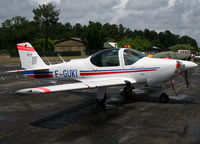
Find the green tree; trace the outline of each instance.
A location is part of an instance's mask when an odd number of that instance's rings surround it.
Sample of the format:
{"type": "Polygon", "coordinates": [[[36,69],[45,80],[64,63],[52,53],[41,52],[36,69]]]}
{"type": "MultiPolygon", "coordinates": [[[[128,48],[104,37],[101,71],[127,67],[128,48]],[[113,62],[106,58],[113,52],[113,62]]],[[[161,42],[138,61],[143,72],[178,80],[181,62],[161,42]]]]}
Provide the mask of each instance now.
{"type": "Polygon", "coordinates": [[[51,40],[49,37],[48,42],[48,49],[45,49],[44,44],[45,39],[43,38],[39,39],[34,39],[36,40],[32,41],[32,45],[36,50],[39,54],[39,55],[43,56],[41,55],[53,56],[57,54],[54,52],[54,43],[58,41],[56,40],[51,40]]]}
{"type": "Polygon", "coordinates": [[[151,32],[147,29],[145,29],[144,32],[144,38],[147,39],[151,39],[151,32]]]}
{"type": "Polygon", "coordinates": [[[114,41],[118,41],[122,38],[119,37],[119,33],[118,26],[114,24],[110,25],[112,24],[107,23],[105,24],[104,24],[102,28],[105,35],[106,39],[114,39],[114,41]]]}
{"type": "Polygon", "coordinates": [[[188,36],[182,36],[179,41],[180,44],[184,44],[189,45],[195,48],[196,52],[198,50],[198,46],[196,40],[195,40],[192,38],[188,36]]]}
{"type": "Polygon", "coordinates": [[[42,50],[38,50],[43,54],[52,50],[52,43],[56,40],[60,40],[67,39],[71,37],[79,37],[86,43],[87,51],[92,53],[103,48],[103,42],[108,41],[115,42],[119,42],[119,46],[123,47],[128,44],[133,48],[141,50],[145,50],[152,46],[152,45],[161,48],[161,50],[165,50],[169,47],[179,44],[185,44],[194,47],[195,51],[199,49],[196,40],[188,36],[181,36],[174,34],[168,30],[161,32],[157,33],[156,31],[147,29],[141,30],[133,30],[126,28],[122,25],[111,24],[107,23],[103,25],[98,22],[91,22],[86,26],[79,23],[72,25],[68,22],[64,24],[58,22],[59,10],[56,10],[55,6],[51,4],[45,5],[39,5],[39,8],[33,9],[34,17],[34,21],[29,21],[24,17],[17,16],[10,19],[5,20],[0,28],[0,51],[7,51],[13,55],[17,55],[16,43],[27,42],[34,43],[35,46],[42,50]]]}
{"type": "Polygon", "coordinates": [[[172,33],[168,30],[167,30],[163,32],[160,32],[158,35],[158,40],[160,41],[161,45],[160,49],[161,48],[163,50],[165,50],[170,47],[174,45],[178,44],[179,38],[179,36],[172,33]]]}
{"type": "Polygon", "coordinates": [[[56,6],[50,3],[48,4],[39,5],[39,8],[33,9],[32,11],[34,14],[34,19],[39,25],[44,33],[45,42],[44,46],[46,50],[48,47],[48,42],[49,34],[52,29],[52,27],[56,25],[56,24],[59,19],[60,10],[55,10],[55,8],[56,6]]]}
{"type": "Polygon", "coordinates": [[[132,48],[134,47],[133,40],[132,38],[124,37],[117,43],[118,45],[118,47],[122,47],[122,48],[126,45],[130,45],[131,49],[132,48]]]}
{"type": "Polygon", "coordinates": [[[118,39],[122,38],[123,36],[124,38],[125,29],[121,23],[118,27],[118,39]]]}
{"type": "Polygon", "coordinates": [[[85,34],[86,42],[86,54],[91,54],[97,51],[102,49],[103,47],[104,41],[105,43],[105,37],[104,32],[103,32],[101,23],[97,22],[95,23],[90,21],[88,27],[87,26],[85,34]]]}
{"type": "Polygon", "coordinates": [[[137,36],[133,41],[133,48],[141,51],[146,51],[147,49],[152,47],[152,43],[146,39],[143,39],[139,36],[137,36]]]}
{"type": "Polygon", "coordinates": [[[125,37],[121,39],[122,40],[118,42],[118,46],[120,47],[124,47],[126,45],[130,45],[131,48],[136,49],[142,51],[148,50],[147,49],[152,47],[152,46],[151,42],[146,39],[143,39],[139,36],[138,36],[134,39],[125,37]]]}
{"type": "Polygon", "coordinates": [[[134,39],[132,38],[134,38],[133,35],[134,37],[133,32],[131,29],[127,28],[126,30],[125,28],[124,36],[126,37],[134,39]]]}
{"type": "Polygon", "coordinates": [[[16,44],[22,42],[31,41],[35,38],[36,34],[36,26],[34,22],[30,22],[24,17],[17,16],[10,19],[5,20],[2,24],[2,28],[0,30],[0,37],[1,41],[0,46],[1,47],[0,49],[6,49],[12,55],[17,55],[17,53],[16,44]]]}
{"type": "Polygon", "coordinates": [[[84,31],[84,30],[83,26],[79,23],[77,23],[73,26],[72,31],[73,34],[72,35],[73,37],[77,37],[81,38],[84,31]]]}
{"type": "Polygon", "coordinates": [[[52,39],[63,39],[65,36],[65,26],[61,23],[57,22],[55,25],[51,26],[51,32],[49,34],[49,38],[52,39]]]}

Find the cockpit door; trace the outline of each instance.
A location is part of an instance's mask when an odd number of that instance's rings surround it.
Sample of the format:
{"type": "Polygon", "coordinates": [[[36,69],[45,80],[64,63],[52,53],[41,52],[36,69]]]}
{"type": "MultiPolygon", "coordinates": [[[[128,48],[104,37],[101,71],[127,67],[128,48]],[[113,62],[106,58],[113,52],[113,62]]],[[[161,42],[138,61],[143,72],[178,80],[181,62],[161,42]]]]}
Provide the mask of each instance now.
{"type": "Polygon", "coordinates": [[[138,51],[131,49],[123,49],[121,56],[122,54],[122,62],[123,68],[128,70],[131,71],[131,75],[135,75],[138,79],[138,82],[144,82],[146,81],[146,77],[145,72],[142,72],[142,69],[144,69],[143,65],[140,65],[136,64],[137,61],[144,57],[145,57],[145,55],[138,51]]]}

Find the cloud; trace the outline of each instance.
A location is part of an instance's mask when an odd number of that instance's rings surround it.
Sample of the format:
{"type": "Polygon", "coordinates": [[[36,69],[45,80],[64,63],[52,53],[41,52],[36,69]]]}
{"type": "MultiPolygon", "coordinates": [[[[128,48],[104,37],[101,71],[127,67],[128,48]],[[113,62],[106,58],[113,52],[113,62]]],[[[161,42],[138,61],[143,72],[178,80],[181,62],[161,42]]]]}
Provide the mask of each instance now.
{"type": "Polygon", "coordinates": [[[113,9],[125,8],[129,0],[121,0],[120,4],[113,7],[113,9]]]}
{"type": "Polygon", "coordinates": [[[94,0],[72,0],[74,1],[68,0],[61,0],[61,3],[63,4],[58,5],[58,9],[59,8],[61,13],[60,16],[60,20],[61,22],[65,22],[69,21],[73,23],[77,23],[88,24],[88,21],[99,21],[103,23],[109,22],[109,19],[112,17],[113,13],[114,10],[112,8],[113,6],[118,4],[119,2],[118,0],[114,1],[108,0],[95,1],[94,3],[94,0]]]}
{"type": "Polygon", "coordinates": [[[169,0],[168,3],[168,8],[172,7],[173,5],[174,7],[175,0],[169,0]]]}
{"type": "Polygon", "coordinates": [[[60,4],[60,0],[32,0],[41,5],[43,4],[46,4],[52,2],[53,3],[60,4]]]}
{"type": "Polygon", "coordinates": [[[119,24],[121,23],[127,27],[131,28],[132,29],[139,29],[143,30],[146,28],[158,31],[169,30],[176,34],[183,35],[188,35],[196,39],[199,44],[200,44],[200,40],[199,39],[200,35],[200,31],[196,31],[199,29],[200,17],[199,13],[200,9],[200,1],[198,0],[183,1],[183,0],[149,0],[141,1],[143,0],[132,0],[128,2],[124,12],[120,13],[119,14],[120,18],[118,18],[115,22],[119,24]],[[122,15],[121,17],[120,14],[122,15]]]}
{"type": "Polygon", "coordinates": [[[114,6],[111,8],[115,10],[115,12],[113,14],[112,19],[111,17],[110,23],[114,24],[117,23],[118,23],[118,21],[122,18],[127,16],[128,15],[128,11],[126,11],[126,8],[125,10],[127,3],[130,1],[128,0],[121,0],[120,3],[120,4],[114,6]]]}
{"type": "Polygon", "coordinates": [[[33,17],[32,9],[37,8],[39,4],[45,4],[49,2],[54,2],[56,5],[56,9],[60,9],[60,22],[64,23],[69,22],[73,24],[78,23],[84,24],[88,24],[88,21],[98,21],[104,23],[122,24],[127,27],[133,30],[138,29],[142,30],[146,28],[157,31],[168,30],[180,35],[188,35],[196,39],[200,45],[200,30],[199,32],[200,17],[199,13],[200,9],[200,0],[100,0],[96,1],[92,0],[8,0],[0,0],[1,3],[0,8],[0,23],[7,19],[11,18],[14,16],[21,16],[26,17],[31,21],[33,17]]]}
{"type": "Polygon", "coordinates": [[[33,5],[30,5],[32,4],[28,2],[30,1],[21,0],[23,1],[15,0],[10,0],[8,1],[4,0],[0,0],[0,22],[1,24],[4,20],[9,19],[15,16],[19,16],[26,17],[29,19],[31,19],[33,15],[32,14],[33,5]]]}

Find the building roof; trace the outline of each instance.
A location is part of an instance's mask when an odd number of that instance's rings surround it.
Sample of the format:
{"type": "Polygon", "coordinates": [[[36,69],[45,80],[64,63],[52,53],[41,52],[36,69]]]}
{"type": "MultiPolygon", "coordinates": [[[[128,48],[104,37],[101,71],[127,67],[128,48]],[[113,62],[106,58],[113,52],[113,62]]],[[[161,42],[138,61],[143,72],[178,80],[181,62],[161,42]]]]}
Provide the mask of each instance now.
{"type": "Polygon", "coordinates": [[[77,41],[78,42],[83,43],[83,41],[79,38],[67,38],[69,39],[65,39],[55,42],[54,46],[55,45],[62,42],[69,40],[77,41]]]}
{"type": "Polygon", "coordinates": [[[160,48],[155,46],[153,46],[152,49],[155,49],[160,50],[160,48]]]}
{"type": "Polygon", "coordinates": [[[116,42],[105,42],[104,45],[103,49],[104,48],[117,48],[118,47],[116,42]]]}

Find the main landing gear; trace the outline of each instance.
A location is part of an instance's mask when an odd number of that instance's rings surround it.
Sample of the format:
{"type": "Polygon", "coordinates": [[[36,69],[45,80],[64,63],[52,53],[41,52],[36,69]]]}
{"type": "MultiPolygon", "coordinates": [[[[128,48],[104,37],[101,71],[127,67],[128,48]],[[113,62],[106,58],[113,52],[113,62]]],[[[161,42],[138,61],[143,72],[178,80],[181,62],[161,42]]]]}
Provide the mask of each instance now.
{"type": "Polygon", "coordinates": [[[126,98],[133,98],[131,97],[135,96],[135,92],[131,91],[136,88],[128,81],[125,81],[126,85],[122,91],[121,90],[120,95],[125,97],[126,98]]]}
{"type": "MultiPolygon", "coordinates": [[[[97,105],[98,109],[100,107],[106,109],[107,109],[106,100],[107,98],[106,87],[100,87],[98,88],[97,89],[97,99],[96,99],[98,104],[97,105]]],[[[126,85],[122,91],[121,90],[120,95],[125,97],[127,99],[133,98],[134,95],[135,97],[135,92],[131,91],[135,88],[134,87],[129,81],[125,81],[126,85]]]]}
{"type": "MultiPolygon", "coordinates": [[[[100,107],[106,110],[106,102],[107,96],[106,91],[106,87],[99,87],[97,90],[97,107],[100,107]]],[[[134,95],[135,97],[135,92],[131,91],[134,89],[135,89],[133,85],[128,81],[124,81],[126,82],[126,86],[124,88],[120,93],[121,96],[123,96],[128,99],[133,97],[134,95]]],[[[166,89],[164,83],[162,83],[162,92],[159,98],[159,101],[162,103],[168,103],[169,101],[169,97],[166,93],[166,89]]]]}
{"type": "Polygon", "coordinates": [[[162,92],[159,98],[159,101],[162,103],[168,103],[169,101],[169,97],[166,93],[166,89],[164,83],[162,83],[162,92]]]}
{"type": "Polygon", "coordinates": [[[102,107],[106,107],[106,103],[107,95],[105,94],[103,98],[104,99],[97,99],[99,98],[96,99],[97,103],[97,107],[100,107],[98,106],[102,107]]]}
{"type": "Polygon", "coordinates": [[[105,109],[106,109],[106,102],[107,96],[106,91],[106,87],[101,87],[97,89],[97,100],[96,98],[97,102],[97,107],[101,107],[105,109]]]}

